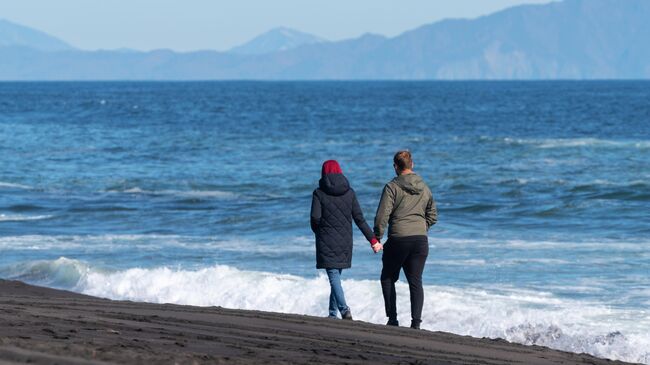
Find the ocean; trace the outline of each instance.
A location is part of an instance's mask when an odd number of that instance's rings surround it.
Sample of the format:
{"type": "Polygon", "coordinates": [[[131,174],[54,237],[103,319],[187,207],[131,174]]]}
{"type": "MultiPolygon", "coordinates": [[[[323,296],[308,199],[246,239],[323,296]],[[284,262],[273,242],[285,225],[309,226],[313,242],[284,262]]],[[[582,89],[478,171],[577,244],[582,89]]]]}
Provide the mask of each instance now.
{"type": "MultiPolygon", "coordinates": [[[[532,344],[614,359],[650,363],[650,82],[623,81],[557,82],[52,82],[0,83],[0,277],[114,299],[262,310],[327,316],[329,288],[325,274],[315,269],[315,247],[309,224],[310,197],[319,180],[322,161],[336,158],[356,191],[370,225],[384,184],[393,178],[392,156],[399,148],[412,150],[416,170],[430,185],[439,208],[439,222],[429,233],[430,252],[424,274],[425,302],[422,325],[425,329],[532,344]]],[[[356,229],[352,269],[343,271],[344,288],[355,319],[385,324],[379,280],[381,261],[356,229]]],[[[399,320],[409,324],[408,290],[403,277],[398,284],[399,320]]]]}

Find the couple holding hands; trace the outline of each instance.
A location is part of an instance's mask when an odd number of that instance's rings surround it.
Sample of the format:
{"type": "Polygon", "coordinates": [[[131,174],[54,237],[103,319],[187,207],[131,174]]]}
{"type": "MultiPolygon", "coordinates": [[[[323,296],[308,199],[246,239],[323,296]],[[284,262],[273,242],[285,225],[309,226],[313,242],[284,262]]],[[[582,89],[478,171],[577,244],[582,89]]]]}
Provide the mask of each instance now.
{"type": "Polygon", "coordinates": [[[383,249],[382,262],[381,283],[388,325],[398,326],[396,302],[395,282],[399,279],[400,270],[404,270],[409,285],[412,317],[411,328],[420,329],[424,295],[422,283],[422,275],[429,249],[427,234],[428,229],[437,222],[437,212],[431,191],[421,177],[413,172],[413,161],[410,151],[399,151],[394,155],[393,166],[397,176],[384,187],[372,230],[366,222],[354,191],[343,174],[338,162],[330,160],[323,164],[319,187],[313,193],[311,209],[311,227],[316,237],[316,248],[317,268],[326,270],[329,279],[331,290],[329,301],[329,317],[336,318],[339,311],[343,319],[352,320],[351,310],[346,303],[340,277],[342,270],[351,267],[353,238],[352,229],[352,219],[363,233],[375,253],[383,249]],[[388,226],[388,238],[384,245],[380,242],[385,231],[388,226]]]}

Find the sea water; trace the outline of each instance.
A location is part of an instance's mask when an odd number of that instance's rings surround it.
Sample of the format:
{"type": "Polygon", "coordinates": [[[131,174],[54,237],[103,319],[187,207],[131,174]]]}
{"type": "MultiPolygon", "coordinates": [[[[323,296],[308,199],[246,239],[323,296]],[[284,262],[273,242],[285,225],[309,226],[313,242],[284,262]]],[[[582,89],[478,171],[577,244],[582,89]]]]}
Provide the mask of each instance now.
{"type": "MultiPolygon", "coordinates": [[[[424,273],[425,296],[422,328],[480,337],[489,337],[650,364],[650,82],[615,82],[392,82],[0,83],[0,277],[115,299],[263,310],[326,316],[329,290],[325,275],[315,269],[314,239],[309,227],[309,208],[323,160],[338,159],[357,194],[370,225],[383,187],[393,176],[392,156],[399,148],[413,151],[416,171],[430,184],[439,208],[439,222],[429,233],[430,253],[424,273]]],[[[352,268],[343,273],[343,286],[355,319],[385,324],[379,281],[381,262],[357,230],[352,268]]],[[[408,290],[403,277],[397,287],[400,322],[410,322],[408,290]]]]}

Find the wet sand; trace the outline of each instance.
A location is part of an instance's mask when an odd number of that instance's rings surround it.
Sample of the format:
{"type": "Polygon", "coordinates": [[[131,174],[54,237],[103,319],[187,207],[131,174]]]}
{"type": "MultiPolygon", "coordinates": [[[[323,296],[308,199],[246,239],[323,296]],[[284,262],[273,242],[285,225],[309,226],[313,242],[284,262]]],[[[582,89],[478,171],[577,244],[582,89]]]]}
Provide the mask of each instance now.
{"type": "Polygon", "coordinates": [[[305,316],[207,307],[153,304],[106,300],[63,291],[31,286],[20,282],[0,280],[0,364],[28,363],[37,364],[175,364],[428,364],[623,364],[586,355],[561,352],[542,347],[511,344],[501,340],[479,339],[438,332],[419,331],[371,324],[305,316]]]}

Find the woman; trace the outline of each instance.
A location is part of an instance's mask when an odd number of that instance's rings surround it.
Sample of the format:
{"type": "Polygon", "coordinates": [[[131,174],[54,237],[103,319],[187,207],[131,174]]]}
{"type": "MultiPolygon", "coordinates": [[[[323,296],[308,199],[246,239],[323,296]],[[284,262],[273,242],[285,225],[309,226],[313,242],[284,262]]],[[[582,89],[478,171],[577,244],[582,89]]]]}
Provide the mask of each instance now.
{"type": "Polygon", "coordinates": [[[371,229],[365,220],[354,191],[350,186],[337,161],[331,160],[324,162],[322,168],[322,176],[319,182],[319,187],[313,192],[311,211],[311,227],[316,237],[316,250],[317,268],[326,270],[331,288],[329,303],[329,318],[336,318],[339,311],[343,319],[352,320],[351,310],[346,303],[340,277],[342,270],[351,267],[353,241],[352,228],[352,218],[376,252],[375,247],[379,247],[371,229]]]}

